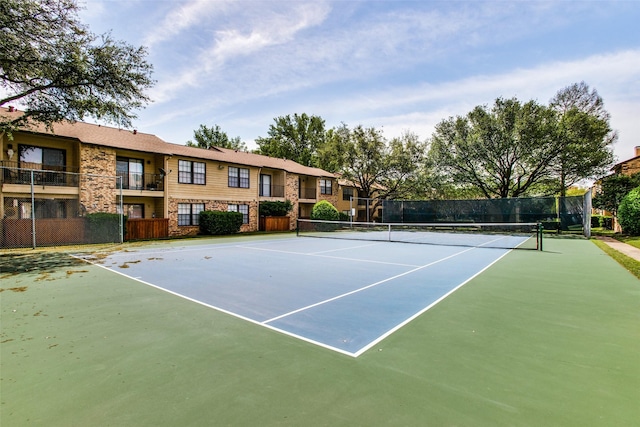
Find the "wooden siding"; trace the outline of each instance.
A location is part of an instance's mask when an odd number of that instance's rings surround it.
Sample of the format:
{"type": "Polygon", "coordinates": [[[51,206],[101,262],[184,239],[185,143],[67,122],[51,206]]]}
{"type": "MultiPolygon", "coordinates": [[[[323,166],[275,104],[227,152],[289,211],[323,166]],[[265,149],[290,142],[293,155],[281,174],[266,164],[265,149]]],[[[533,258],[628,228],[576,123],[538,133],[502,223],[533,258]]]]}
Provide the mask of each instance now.
{"type": "Polygon", "coordinates": [[[126,240],[137,240],[152,239],[165,238],[169,236],[169,219],[163,218],[156,218],[152,219],[129,219],[126,223],[126,235],[125,233],[126,240]]]}
{"type": "Polygon", "coordinates": [[[281,216],[277,217],[273,216],[266,217],[260,217],[260,231],[290,231],[290,218],[287,216],[281,216]]]}
{"type": "Polygon", "coordinates": [[[228,169],[229,165],[220,163],[215,161],[206,161],[199,159],[195,159],[179,157],[172,157],[169,161],[169,168],[171,172],[167,177],[170,190],[170,197],[176,199],[220,200],[249,201],[253,201],[258,197],[259,181],[259,168],[238,165],[231,165],[232,167],[249,168],[249,188],[237,188],[228,186],[228,169]],[[182,160],[198,162],[204,162],[206,166],[206,185],[178,183],[178,160],[182,160]]]}

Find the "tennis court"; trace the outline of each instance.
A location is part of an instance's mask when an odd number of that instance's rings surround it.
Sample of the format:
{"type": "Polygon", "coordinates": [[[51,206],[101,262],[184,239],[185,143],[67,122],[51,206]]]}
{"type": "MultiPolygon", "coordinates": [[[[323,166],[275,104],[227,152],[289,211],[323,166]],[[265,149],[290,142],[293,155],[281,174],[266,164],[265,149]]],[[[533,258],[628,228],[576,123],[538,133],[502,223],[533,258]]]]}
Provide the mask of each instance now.
{"type": "MultiPolygon", "coordinates": [[[[352,240],[298,238],[252,241],[235,244],[209,245],[160,249],[144,249],[83,258],[116,273],[184,298],[300,339],[352,356],[358,356],[384,338],[437,303],[506,254],[508,249],[485,248],[481,245],[507,239],[517,246],[527,238],[515,236],[486,236],[481,243],[478,235],[465,239],[475,247],[410,244],[352,240]]],[[[453,244],[461,241],[454,235],[448,235],[453,244]]]]}
{"type": "Polygon", "coordinates": [[[8,252],[0,254],[0,387],[0,425],[37,426],[310,425],[427,425],[494,426],[499,425],[632,426],[639,420],[640,282],[588,240],[576,238],[545,239],[545,251],[536,251],[306,238],[285,234],[130,244],[118,247],[8,252]],[[77,256],[93,260],[91,265],[77,256]]]}

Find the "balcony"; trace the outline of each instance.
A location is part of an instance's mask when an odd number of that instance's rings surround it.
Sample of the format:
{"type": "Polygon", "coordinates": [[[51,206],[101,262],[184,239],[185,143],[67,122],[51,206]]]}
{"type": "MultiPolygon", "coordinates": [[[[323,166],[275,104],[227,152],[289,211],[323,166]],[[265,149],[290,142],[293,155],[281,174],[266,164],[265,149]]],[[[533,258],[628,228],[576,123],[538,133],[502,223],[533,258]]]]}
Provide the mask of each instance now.
{"type": "Polygon", "coordinates": [[[122,186],[122,190],[135,190],[158,191],[164,191],[164,183],[163,176],[159,174],[154,174],[122,173],[117,173],[117,176],[121,178],[122,186]]]}
{"type": "Polygon", "coordinates": [[[260,197],[275,197],[280,198],[284,197],[284,192],[285,188],[284,185],[260,185],[260,197]]]}
{"type": "Polygon", "coordinates": [[[79,182],[78,177],[78,168],[74,168],[67,166],[55,166],[32,163],[12,161],[0,161],[0,165],[2,168],[2,173],[0,176],[1,183],[11,184],[30,185],[32,184],[42,186],[56,186],[77,187],[79,182]]]}
{"type": "Polygon", "coordinates": [[[299,191],[299,195],[300,199],[316,199],[316,191],[317,191],[315,187],[300,187],[299,191]]]}

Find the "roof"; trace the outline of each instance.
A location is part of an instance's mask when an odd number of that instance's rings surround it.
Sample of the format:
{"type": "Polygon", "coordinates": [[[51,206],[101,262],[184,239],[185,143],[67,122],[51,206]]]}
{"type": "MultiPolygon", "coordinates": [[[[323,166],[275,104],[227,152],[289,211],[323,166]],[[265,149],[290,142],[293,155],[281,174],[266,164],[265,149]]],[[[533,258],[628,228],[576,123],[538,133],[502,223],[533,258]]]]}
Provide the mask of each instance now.
{"type": "Polygon", "coordinates": [[[613,166],[613,167],[609,170],[614,171],[622,167],[622,165],[636,161],[640,160],[640,155],[634,157],[618,163],[613,166]]]}
{"type": "MultiPolygon", "coordinates": [[[[143,152],[187,157],[198,159],[216,161],[224,163],[283,170],[295,174],[335,178],[335,175],[322,169],[302,165],[294,161],[217,147],[213,149],[205,149],[166,142],[155,135],[141,132],[82,122],[64,122],[53,124],[52,129],[40,124],[24,129],[22,131],[76,139],[82,143],[143,152]]],[[[23,112],[15,110],[11,113],[6,109],[0,110],[0,115],[7,117],[19,117],[23,112]]]]}

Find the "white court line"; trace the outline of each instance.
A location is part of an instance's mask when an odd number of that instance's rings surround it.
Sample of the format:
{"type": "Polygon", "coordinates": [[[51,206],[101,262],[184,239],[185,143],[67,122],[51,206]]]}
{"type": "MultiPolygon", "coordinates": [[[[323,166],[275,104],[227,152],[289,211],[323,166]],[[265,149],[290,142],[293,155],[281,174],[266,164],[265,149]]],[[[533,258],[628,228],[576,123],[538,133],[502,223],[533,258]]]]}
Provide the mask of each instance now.
{"type": "MultiPolygon", "coordinates": [[[[423,269],[477,248],[471,247],[436,261],[421,266],[405,265],[409,267],[417,267],[408,271],[361,288],[290,312],[265,321],[255,320],[225,309],[212,305],[153,284],[117,271],[113,268],[95,263],[80,256],[72,255],[71,256],[114,273],[170,294],[235,317],[269,329],[336,352],[353,357],[357,357],[434,306],[487,269],[510,252],[509,250],[478,272],[455,287],[437,300],[369,343],[355,352],[352,352],[317,341],[268,324],[268,323],[323,304],[342,298],[423,269]]],[[[213,248],[224,248],[243,247],[236,244],[217,244],[213,245],[205,245],[213,248]]],[[[157,253],[177,252],[203,250],[203,247],[159,252],[157,253]]],[[[320,255],[290,252],[297,255],[323,257],[320,255]]],[[[284,240],[272,240],[263,242],[266,244],[283,241],[284,240]]],[[[135,255],[151,254],[157,252],[145,252],[141,253],[136,251],[135,255]]],[[[254,247],[244,247],[249,249],[264,250],[270,250],[254,247]]],[[[123,255],[133,255],[134,251],[121,254],[123,255]]],[[[349,260],[345,258],[324,256],[324,257],[349,260]]],[[[356,261],[368,262],[365,260],[355,260],[356,261]]]]}
{"type": "Polygon", "coordinates": [[[263,248],[257,248],[248,246],[246,247],[241,247],[241,248],[261,251],[281,253],[295,255],[315,257],[333,259],[358,262],[388,265],[407,267],[419,267],[419,265],[398,263],[391,262],[370,260],[364,259],[343,257],[324,255],[319,255],[316,253],[309,253],[289,251],[263,248]]]}
{"type": "MultiPolygon", "coordinates": [[[[110,257],[122,257],[134,255],[144,256],[149,255],[181,253],[199,251],[204,251],[216,249],[225,249],[241,247],[247,243],[244,242],[238,242],[234,243],[222,243],[204,244],[200,246],[185,246],[177,247],[155,248],[127,249],[123,250],[109,251],[110,250],[95,252],[88,254],[89,257],[94,257],[101,254],[106,254],[110,257]]],[[[252,244],[270,244],[276,242],[296,241],[296,238],[287,238],[285,239],[276,239],[261,241],[252,241],[252,244]]]]}
{"type": "Polygon", "coordinates": [[[261,323],[266,324],[292,315],[339,299],[371,288],[387,282],[404,276],[434,265],[457,256],[469,251],[476,249],[474,248],[469,248],[440,259],[405,272],[382,280],[374,283],[337,296],[300,308],[281,315],[264,321],[261,323]]]}
{"type": "Polygon", "coordinates": [[[204,302],[164,288],[145,281],[140,278],[135,278],[124,273],[115,270],[107,266],[101,265],[72,254],[70,256],[95,266],[156,289],[198,304],[218,311],[223,313],[240,319],[295,338],[348,356],[355,357],[354,353],[296,334],[264,323],[225,309],[204,302]]]}
{"type": "Polygon", "coordinates": [[[507,249],[506,252],[475,274],[468,278],[432,303],[426,307],[380,336],[353,354],[354,357],[357,357],[365,352],[392,334],[418,317],[439,303],[460,288],[485,271],[509,253],[512,251],[507,249]]]}

